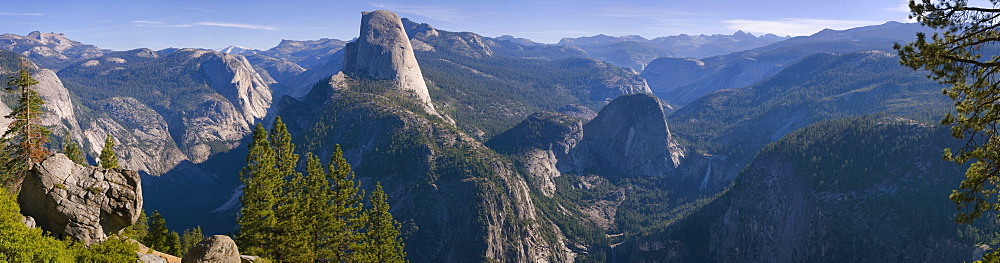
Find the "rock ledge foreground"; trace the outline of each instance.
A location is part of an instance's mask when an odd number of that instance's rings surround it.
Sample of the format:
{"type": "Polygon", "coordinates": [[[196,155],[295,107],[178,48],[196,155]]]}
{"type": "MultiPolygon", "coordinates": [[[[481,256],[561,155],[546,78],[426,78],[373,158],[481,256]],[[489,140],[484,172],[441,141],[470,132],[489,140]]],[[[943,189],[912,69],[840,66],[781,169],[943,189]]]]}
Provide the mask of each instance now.
{"type": "Polygon", "coordinates": [[[117,233],[136,222],[140,215],[143,203],[140,176],[136,171],[83,166],[75,163],[63,154],[54,154],[32,167],[25,176],[18,199],[22,214],[34,218],[37,226],[57,237],[71,236],[87,244],[104,241],[109,235],[117,233]]]}

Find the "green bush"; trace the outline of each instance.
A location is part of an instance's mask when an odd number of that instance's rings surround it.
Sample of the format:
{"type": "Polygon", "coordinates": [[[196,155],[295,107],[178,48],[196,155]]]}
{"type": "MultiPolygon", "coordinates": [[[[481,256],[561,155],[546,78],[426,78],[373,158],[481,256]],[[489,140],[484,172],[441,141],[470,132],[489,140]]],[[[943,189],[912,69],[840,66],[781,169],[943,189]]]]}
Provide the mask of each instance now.
{"type": "Polygon", "coordinates": [[[23,217],[14,195],[4,190],[0,190],[0,234],[0,257],[0,262],[134,262],[139,259],[135,252],[137,248],[135,244],[130,243],[123,238],[113,237],[104,242],[95,244],[88,247],[78,242],[69,240],[61,241],[44,234],[40,228],[28,228],[23,222],[23,217]]]}

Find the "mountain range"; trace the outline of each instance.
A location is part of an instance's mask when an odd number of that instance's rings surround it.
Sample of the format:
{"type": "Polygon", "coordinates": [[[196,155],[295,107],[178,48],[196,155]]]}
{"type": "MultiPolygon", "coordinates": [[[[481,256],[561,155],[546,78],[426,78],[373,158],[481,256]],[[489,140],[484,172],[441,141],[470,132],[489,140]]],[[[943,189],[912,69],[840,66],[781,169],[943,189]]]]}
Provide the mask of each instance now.
{"type": "MultiPolygon", "coordinates": [[[[554,45],[511,36],[492,38],[469,32],[446,31],[381,10],[364,13],[357,40],[285,40],[267,51],[233,46],[216,50],[183,48],[112,51],[74,41],[62,34],[33,32],[25,36],[0,34],[0,75],[10,75],[26,60],[48,109],[42,123],[53,130],[53,148],[68,140],[79,141],[93,164],[107,134],[114,138],[122,167],[142,172],[146,211],[159,210],[177,230],[200,225],[207,233],[233,233],[242,189],[238,174],[245,161],[252,126],[282,117],[302,153],[310,152],[327,161],[339,146],[366,190],[379,182],[388,195],[394,217],[403,223],[409,260],[421,262],[641,262],[960,261],[972,259],[973,245],[992,241],[968,237],[969,230],[951,223],[947,195],[962,177],[962,167],[940,160],[940,150],[954,144],[946,128],[934,124],[952,105],[940,92],[942,86],[899,64],[891,44],[911,41],[921,26],[894,22],[845,30],[827,30],[801,37],[756,36],[740,31],[732,35],[686,35],[646,39],[639,36],[566,38],[554,45]]],[[[10,95],[5,95],[0,113],[10,112],[10,95]]],[[[982,225],[973,225],[975,231],[993,232],[982,225]]]]}
{"type": "Polygon", "coordinates": [[[648,39],[636,35],[615,37],[602,34],[588,37],[568,38],[561,39],[557,45],[579,47],[593,57],[619,66],[642,70],[652,61],[661,57],[690,58],[702,58],[727,54],[739,51],[748,50],[784,40],[789,38],[769,34],[758,36],[741,31],[737,31],[731,35],[689,35],[683,34],[675,36],[660,37],[648,39]]]}

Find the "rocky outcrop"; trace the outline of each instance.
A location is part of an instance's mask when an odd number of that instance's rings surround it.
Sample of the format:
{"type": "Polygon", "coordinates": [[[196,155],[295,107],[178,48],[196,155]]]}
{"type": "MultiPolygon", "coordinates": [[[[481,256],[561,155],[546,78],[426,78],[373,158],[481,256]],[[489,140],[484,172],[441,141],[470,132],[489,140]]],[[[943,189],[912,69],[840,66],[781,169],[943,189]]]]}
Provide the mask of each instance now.
{"type": "MultiPolygon", "coordinates": [[[[513,128],[497,136],[487,144],[499,152],[522,157],[524,158],[521,164],[528,175],[534,177],[532,181],[536,183],[536,187],[541,190],[544,195],[552,197],[556,189],[552,178],[560,176],[560,170],[557,166],[559,160],[567,160],[571,150],[584,138],[582,119],[558,113],[548,112],[539,112],[532,115],[513,128]]],[[[564,161],[563,165],[567,165],[564,161]]]]}
{"type": "Polygon", "coordinates": [[[389,11],[383,10],[368,12],[363,12],[359,39],[347,45],[345,49],[344,70],[348,75],[377,80],[390,80],[401,90],[412,92],[415,97],[423,106],[428,113],[437,114],[432,102],[421,72],[414,55],[413,49],[399,16],[389,11]]]}
{"type": "Polygon", "coordinates": [[[609,175],[623,177],[672,175],[684,156],[684,151],[672,138],[661,104],[657,98],[648,94],[633,94],[619,97],[606,106],[594,119],[584,126],[583,141],[580,146],[574,149],[572,159],[565,159],[567,169],[579,171],[590,169],[604,172],[609,175]]]}
{"type": "Polygon", "coordinates": [[[241,258],[238,248],[233,240],[229,236],[221,235],[213,235],[200,242],[189,250],[182,258],[182,263],[241,263],[241,258]]]}
{"type": "Polygon", "coordinates": [[[137,172],[123,169],[106,169],[94,167],[84,167],[73,162],[63,154],[55,154],[47,158],[29,170],[24,180],[18,199],[22,214],[35,218],[39,227],[57,236],[69,236],[89,244],[105,240],[109,234],[114,234],[131,225],[139,218],[143,202],[140,178],[137,172]]]}

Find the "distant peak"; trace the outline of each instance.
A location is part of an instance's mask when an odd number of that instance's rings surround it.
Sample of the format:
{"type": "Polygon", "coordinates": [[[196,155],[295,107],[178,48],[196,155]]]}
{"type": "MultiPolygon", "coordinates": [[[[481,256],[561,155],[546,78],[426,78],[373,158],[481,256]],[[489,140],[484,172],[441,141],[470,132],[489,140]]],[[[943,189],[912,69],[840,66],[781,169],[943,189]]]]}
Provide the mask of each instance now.
{"type": "Polygon", "coordinates": [[[384,10],[379,10],[370,12],[365,12],[361,20],[359,38],[345,47],[345,54],[343,72],[349,75],[376,80],[391,80],[402,90],[413,91],[427,112],[437,115],[413,51],[413,48],[406,33],[401,19],[394,13],[384,10]]]}
{"type": "Polygon", "coordinates": [[[734,37],[755,37],[755,36],[749,33],[745,32],[741,30],[739,30],[734,33],[733,34],[734,37]]]}
{"type": "Polygon", "coordinates": [[[216,51],[229,54],[255,54],[259,52],[259,50],[241,46],[230,45],[229,47],[218,49],[214,49],[214,51],[216,51]]]}

